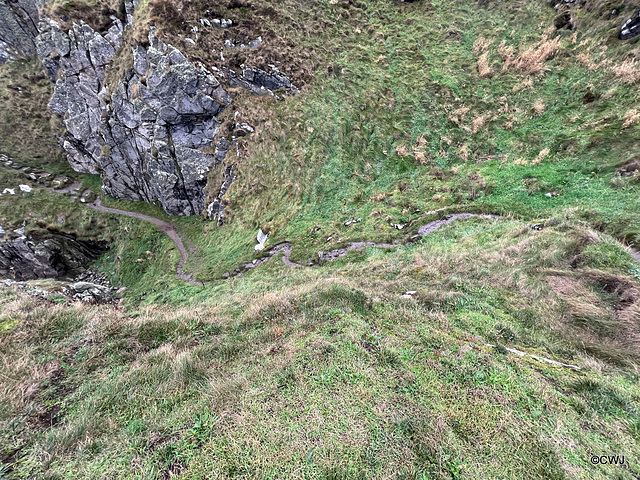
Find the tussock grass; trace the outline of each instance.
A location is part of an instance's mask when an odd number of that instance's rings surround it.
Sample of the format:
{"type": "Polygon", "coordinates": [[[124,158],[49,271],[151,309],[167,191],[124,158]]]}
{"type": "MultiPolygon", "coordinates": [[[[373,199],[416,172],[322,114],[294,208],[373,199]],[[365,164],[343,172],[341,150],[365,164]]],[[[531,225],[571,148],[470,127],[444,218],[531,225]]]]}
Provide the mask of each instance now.
{"type": "Polygon", "coordinates": [[[400,472],[409,475],[493,477],[509,473],[517,478],[577,475],[608,478],[610,468],[590,466],[588,454],[608,445],[634,453],[638,394],[632,373],[592,347],[605,344],[575,342],[576,327],[590,333],[596,323],[590,305],[616,301],[612,296],[584,301],[590,281],[604,282],[622,299],[637,281],[600,270],[577,270],[570,265],[577,248],[601,243],[568,219],[539,233],[520,226],[518,222],[473,220],[451,225],[413,247],[390,253],[370,249],[362,255],[323,268],[291,272],[269,263],[270,276],[250,274],[220,288],[207,305],[199,301],[176,310],[154,305],[134,310],[76,305],[39,305],[8,288],[0,291],[3,312],[18,319],[2,335],[3,415],[1,432],[12,421],[21,434],[9,442],[5,456],[18,447],[21,464],[11,463],[12,473],[62,475],[73,470],[77,478],[109,475],[163,477],[174,471],[191,478],[214,473],[222,476],[271,475],[295,478],[324,478],[331,473],[346,478],[381,477],[400,472]],[[485,349],[483,341],[515,346],[564,360],[579,361],[586,370],[576,373],[485,349]],[[554,270],[546,272],[538,268],[540,255],[555,243],[554,270]],[[565,325],[565,301],[584,321],[565,325]],[[39,354],[46,344],[50,365],[37,367],[39,354]],[[408,289],[419,291],[411,300],[401,296],[408,289]],[[10,359],[21,358],[17,370],[10,359]]]}
{"type": "MultiPolygon", "coordinates": [[[[170,242],[147,225],[127,218],[112,222],[43,193],[27,198],[1,197],[3,221],[54,224],[61,209],[84,231],[107,237],[117,231],[118,241],[97,266],[128,287],[127,307],[94,307],[33,300],[12,289],[0,289],[0,422],[2,473],[16,477],[219,478],[605,478],[638,476],[636,464],[623,469],[589,463],[589,455],[616,452],[638,457],[637,323],[639,310],[637,264],[620,241],[638,246],[638,182],[621,167],[635,150],[636,123],[630,123],[639,96],[631,83],[614,73],[634,47],[629,42],[604,45],[607,22],[586,9],[577,33],[547,31],[557,14],[544,3],[396,3],[379,0],[361,6],[338,2],[285,2],[280,5],[216,9],[215,14],[245,21],[238,37],[262,30],[271,47],[258,62],[281,61],[294,80],[303,80],[303,94],[283,101],[237,94],[238,119],[255,125],[256,135],[243,140],[237,178],[228,193],[227,224],[221,229],[195,218],[175,219],[179,232],[199,248],[186,267],[205,281],[252,259],[256,228],[270,231],[270,242],[293,241],[293,259],[301,262],[352,240],[396,240],[437,216],[422,214],[435,208],[503,214],[502,219],[457,221],[409,246],[386,251],[367,249],[315,269],[287,269],[276,259],[239,278],[202,287],[185,286],[172,275],[178,255],[170,242]],[[579,373],[485,347],[485,342],[518,348],[538,356],[581,365],[579,373]],[[389,224],[407,224],[401,232],[389,224]],[[345,228],[346,220],[363,219],[345,228]]],[[[149,21],[193,58],[214,64],[210,51],[234,30],[204,32],[193,50],[178,40],[209,5],[141,2],[139,27],[126,42],[144,38],[149,21]],[[162,15],[183,8],[170,22],[162,15]]],[[[154,206],[104,199],[110,205],[162,216],[154,206]]]]}

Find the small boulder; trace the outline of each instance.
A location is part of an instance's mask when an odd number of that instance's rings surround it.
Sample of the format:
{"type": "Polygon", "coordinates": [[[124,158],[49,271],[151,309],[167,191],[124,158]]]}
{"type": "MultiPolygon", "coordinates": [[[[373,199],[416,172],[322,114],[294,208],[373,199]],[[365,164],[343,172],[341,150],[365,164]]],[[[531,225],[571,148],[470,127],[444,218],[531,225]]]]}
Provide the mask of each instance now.
{"type": "Polygon", "coordinates": [[[623,176],[632,176],[636,174],[640,174],[640,158],[633,158],[623,164],[617,169],[617,173],[623,176]]]}
{"type": "Polygon", "coordinates": [[[51,185],[52,189],[60,189],[66,186],[69,182],[69,178],[67,177],[56,177],[52,180],[51,185]]]}
{"type": "Polygon", "coordinates": [[[104,286],[87,282],[79,282],[68,285],[70,286],[63,288],[63,291],[74,299],[82,301],[86,303],[98,304],[109,303],[113,301],[113,297],[110,289],[104,286]]]}

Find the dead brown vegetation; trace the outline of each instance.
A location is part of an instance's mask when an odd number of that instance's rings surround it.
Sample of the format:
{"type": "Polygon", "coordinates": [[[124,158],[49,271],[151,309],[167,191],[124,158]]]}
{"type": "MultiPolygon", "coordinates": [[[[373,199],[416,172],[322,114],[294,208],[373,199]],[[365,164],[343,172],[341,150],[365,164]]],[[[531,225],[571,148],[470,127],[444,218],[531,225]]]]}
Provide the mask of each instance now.
{"type": "Polygon", "coordinates": [[[632,84],[636,83],[640,81],[640,66],[635,59],[625,59],[621,64],[612,65],[611,69],[615,77],[623,83],[626,84],[632,84]]]}
{"type": "Polygon", "coordinates": [[[547,276],[547,281],[552,289],[566,304],[566,327],[570,329],[577,342],[582,344],[587,351],[604,360],[619,363],[626,363],[625,358],[640,359],[640,335],[637,330],[640,325],[640,286],[627,277],[597,270],[586,269],[571,274],[547,276]],[[615,299],[614,303],[607,303],[598,292],[605,292],[615,299]]]}
{"type": "Polygon", "coordinates": [[[96,31],[103,32],[109,29],[113,23],[112,17],[115,16],[124,22],[126,14],[124,10],[124,3],[118,0],[102,0],[82,2],[80,1],[56,1],[45,3],[43,15],[47,17],[52,18],[60,22],[63,29],[70,29],[74,23],[78,23],[82,21],[89,25],[96,31]]]}
{"type": "Polygon", "coordinates": [[[521,50],[518,54],[514,56],[514,46],[507,46],[503,41],[498,50],[503,59],[503,71],[512,70],[526,75],[537,76],[545,72],[550,68],[546,65],[546,61],[554,55],[560,48],[560,36],[550,39],[545,35],[538,44],[521,50]]]}

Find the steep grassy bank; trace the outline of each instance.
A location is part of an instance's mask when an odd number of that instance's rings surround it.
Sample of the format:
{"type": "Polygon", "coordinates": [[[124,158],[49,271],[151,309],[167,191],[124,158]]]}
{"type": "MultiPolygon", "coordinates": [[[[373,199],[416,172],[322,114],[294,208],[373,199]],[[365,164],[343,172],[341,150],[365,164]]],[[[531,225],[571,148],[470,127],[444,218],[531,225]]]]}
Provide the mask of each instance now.
{"type": "Polygon", "coordinates": [[[553,30],[556,12],[545,4],[462,4],[369,2],[361,7],[328,4],[334,36],[308,35],[301,42],[320,58],[313,80],[300,95],[281,104],[271,99],[239,98],[236,107],[242,118],[256,126],[256,134],[246,142],[246,151],[237,159],[239,178],[230,188],[227,225],[224,229],[206,228],[207,238],[202,240],[200,227],[185,226],[202,253],[202,260],[194,267],[203,280],[233,268],[239,257],[249,258],[257,226],[270,231],[273,241],[295,240],[294,258],[301,261],[348,240],[387,240],[403,236],[391,223],[413,228],[424,220],[416,213],[449,206],[452,211],[484,211],[538,221],[569,208],[577,208],[576,214],[596,227],[632,244],[637,243],[640,207],[638,174],[624,168],[633,161],[638,127],[635,114],[638,101],[634,56],[636,42],[622,43],[613,36],[615,22],[597,9],[577,11],[583,20],[577,31],[553,30]],[[346,228],[343,222],[359,218],[363,221],[346,228]]]}
{"type": "MultiPolygon", "coordinates": [[[[198,248],[185,268],[206,281],[251,260],[258,226],[269,232],[272,243],[292,241],[298,262],[353,240],[392,241],[443,213],[425,215],[431,209],[498,213],[503,218],[458,220],[405,248],[356,252],[317,268],[291,269],[275,259],[239,278],[198,287],[179,281],[173,273],[178,256],[173,244],[146,222],[102,215],[49,192],[0,197],[3,225],[29,219],[29,228],[55,227],[62,212],[66,227],[115,241],[97,266],[128,289],[125,306],[96,307],[28,298],[13,289],[0,289],[0,473],[10,478],[455,478],[636,478],[639,474],[638,328],[640,321],[640,266],[624,243],[640,244],[640,174],[634,170],[638,128],[637,41],[619,42],[614,34],[628,10],[611,15],[608,6],[590,2],[576,13],[578,31],[553,31],[557,13],[541,2],[419,2],[408,4],[374,0],[369,2],[283,2],[273,7],[272,18],[292,21],[266,26],[310,56],[300,62],[312,70],[300,95],[281,101],[237,95],[238,119],[255,125],[257,133],[240,143],[237,180],[229,190],[226,224],[221,228],[197,218],[175,218],[178,230],[198,248]],[[581,367],[576,371],[508,352],[504,346],[581,367]],[[592,465],[591,455],[625,455],[625,466],[592,465]]],[[[165,218],[157,207],[104,198],[104,204],[165,218]]],[[[190,33],[189,26],[174,18],[165,25],[167,35],[190,33]]],[[[205,6],[195,2],[182,12],[197,21],[205,6]]],[[[241,7],[217,13],[250,19],[252,10],[241,7]]],[[[158,2],[143,2],[139,15],[162,12],[158,2]]],[[[1,181],[13,187],[21,175],[11,171],[1,181]]],[[[86,177],[85,184],[97,190],[96,178],[86,177]]]]}
{"type": "Polygon", "coordinates": [[[419,245],[390,252],[375,250],[352,254],[321,269],[292,270],[276,263],[198,294],[191,289],[193,305],[175,309],[155,305],[132,310],[62,304],[26,298],[8,288],[1,291],[2,458],[4,473],[10,478],[255,478],[633,478],[637,476],[638,430],[637,326],[640,284],[628,254],[613,241],[565,217],[555,217],[548,228],[538,233],[510,220],[472,220],[452,224],[419,245]],[[514,347],[548,358],[579,365],[578,372],[484,346],[486,342],[514,347]],[[590,456],[625,454],[626,466],[592,466],[590,456]],[[402,298],[407,289],[417,291],[411,298],[402,298]]]}

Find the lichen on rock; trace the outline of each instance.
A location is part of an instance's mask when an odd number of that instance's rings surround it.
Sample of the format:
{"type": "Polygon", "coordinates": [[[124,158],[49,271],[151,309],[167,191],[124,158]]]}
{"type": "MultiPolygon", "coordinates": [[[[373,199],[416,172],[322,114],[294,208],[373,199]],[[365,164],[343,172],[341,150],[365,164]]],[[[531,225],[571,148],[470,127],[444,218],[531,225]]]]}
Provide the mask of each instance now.
{"type": "Polygon", "coordinates": [[[55,21],[42,22],[38,39],[38,53],[56,86],[49,107],[62,118],[66,129],[61,142],[71,165],[77,171],[102,174],[103,191],[116,197],[137,201],[158,202],[169,215],[198,215],[204,208],[204,188],[213,158],[201,150],[210,146],[219,129],[218,115],[232,100],[215,77],[202,64],[194,65],[177,49],[154,37],[153,30],[149,35],[149,47],[137,46],[133,52],[133,68],[108,91],[105,85],[105,71],[118,48],[123,29],[122,23],[114,17],[114,25],[103,35],[84,24],[75,24],[70,32],[63,32],[55,21]]]}
{"type": "Polygon", "coordinates": [[[36,49],[35,44],[35,38],[38,33],[38,7],[42,2],[34,0],[0,0],[0,64],[12,59],[33,57],[36,49]]]}

